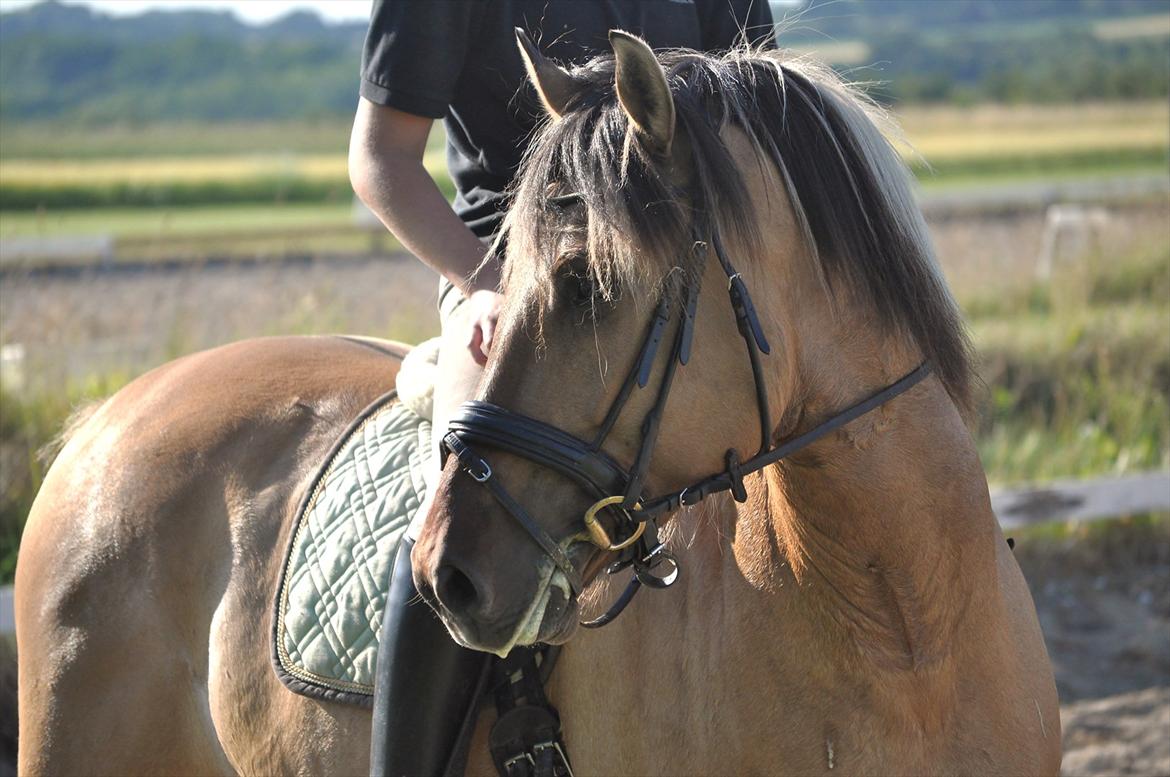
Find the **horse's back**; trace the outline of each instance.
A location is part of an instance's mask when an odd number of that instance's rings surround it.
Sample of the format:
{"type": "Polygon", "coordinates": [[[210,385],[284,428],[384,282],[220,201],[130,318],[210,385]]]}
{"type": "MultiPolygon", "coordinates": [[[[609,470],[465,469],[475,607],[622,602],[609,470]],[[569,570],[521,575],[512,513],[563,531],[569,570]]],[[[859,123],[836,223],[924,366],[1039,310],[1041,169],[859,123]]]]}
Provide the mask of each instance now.
{"type": "Polygon", "coordinates": [[[17,635],[20,658],[20,773],[198,773],[330,771],[329,765],[283,760],[280,738],[297,736],[296,731],[271,731],[263,754],[232,734],[279,716],[323,715],[343,730],[359,726],[362,718],[306,706],[279,687],[264,650],[282,547],[299,494],[344,427],[371,401],[392,387],[406,346],[360,338],[316,337],[248,340],[179,359],[142,376],[102,404],[72,432],[43,484],[25,528],[16,578],[17,635]]]}

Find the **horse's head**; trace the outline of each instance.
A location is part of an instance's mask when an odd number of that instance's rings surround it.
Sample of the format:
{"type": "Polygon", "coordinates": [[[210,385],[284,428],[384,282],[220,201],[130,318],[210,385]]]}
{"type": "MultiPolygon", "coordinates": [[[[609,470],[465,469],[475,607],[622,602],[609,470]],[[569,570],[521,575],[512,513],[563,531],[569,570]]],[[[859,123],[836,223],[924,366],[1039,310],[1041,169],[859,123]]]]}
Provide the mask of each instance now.
{"type": "MultiPolygon", "coordinates": [[[[876,294],[886,291],[882,267],[839,271],[831,262],[877,241],[910,242],[904,231],[921,226],[904,216],[898,235],[861,234],[866,214],[856,214],[866,194],[876,197],[866,208],[906,208],[881,189],[906,198],[905,181],[885,181],[868,158],[883,141],[845,87],[784,64],[774,56],[742,51],[719,57],[679,51],[657,58],[641,39],[612,32],[613,54],[568,72],[544,58],[521,36],[525,64],[550,117],[525,160],[506,225],[505,307],[478,399],[452,449],[431,513],[414,551],[415,581],[459,642],[501,654],[516,644],[565,641],[577,625],[579,588],[618,556],[600,546],[628,538],[636,525],[614,506],[596,512],[604,541],[586,531],[582,516],[604,496],[624,497],[625,508],[641,498],[677,493],[714,472],[730,471],[729,450],[745,460],[776,438],[798,430],[808,405],[802,375],[818,369],[856,315],[838,316],[828,300],[834,272],[876,294]],[[735,315],[730,286],[754,290],[758,316],[735,315]],[[754,375],[749,350],[770,351],[766,381],[754,375]],[[857,216],[842,230],[832,211],[857,216]]],[[[849,300],[852,306],[881,318],[881,305],[849,300]]],[[[946,353],[923,350],[946,367],[946,353]]]]}

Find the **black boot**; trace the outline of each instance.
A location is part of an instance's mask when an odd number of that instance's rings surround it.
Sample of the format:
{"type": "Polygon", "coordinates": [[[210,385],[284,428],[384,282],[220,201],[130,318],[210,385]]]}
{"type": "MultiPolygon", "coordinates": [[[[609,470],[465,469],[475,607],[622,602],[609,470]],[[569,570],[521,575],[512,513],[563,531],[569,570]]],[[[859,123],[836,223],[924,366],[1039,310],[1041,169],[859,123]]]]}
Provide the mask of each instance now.
{"type": "Polygon", "coordinates": [[[419,596],[413,582],[410,558],[413,540],[403,537],[393,565],[377,660],[371,743],[371,774],[375,777],[432,777],[453,771],[461,773],[466,757],[465,748],[476,716],[478,701],[490,667],[491,655],[466,649],[454,642],[438,618],[419,596]],[[469,735],[459,736],[464,728],[469,735]]]}

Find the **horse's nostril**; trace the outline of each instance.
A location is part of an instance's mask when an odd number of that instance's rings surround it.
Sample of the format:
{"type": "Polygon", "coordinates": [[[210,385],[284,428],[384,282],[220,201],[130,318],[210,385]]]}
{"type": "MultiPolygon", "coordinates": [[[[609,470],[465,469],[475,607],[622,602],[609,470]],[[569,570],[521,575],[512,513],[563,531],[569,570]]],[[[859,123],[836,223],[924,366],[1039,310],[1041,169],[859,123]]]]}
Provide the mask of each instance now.
{"type": "Polygon", "coordinates": [[[436,582],[436,594],[443,605],[453,612],[467,613],[476,603],[479,597],[477,589],[471,579],[456,567],[444,564],[438,571],[436,582]]]}

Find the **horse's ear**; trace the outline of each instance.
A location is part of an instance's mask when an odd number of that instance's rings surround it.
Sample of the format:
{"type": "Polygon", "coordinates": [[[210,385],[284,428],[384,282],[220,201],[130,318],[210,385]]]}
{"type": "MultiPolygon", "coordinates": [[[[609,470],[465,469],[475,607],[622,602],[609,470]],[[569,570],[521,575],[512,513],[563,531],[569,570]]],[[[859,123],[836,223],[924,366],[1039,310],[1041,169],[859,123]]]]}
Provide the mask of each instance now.
{"type": "Polygon", "coordinates": [[[616,90],[619,101],[641,137],[653,151],[664,155],[670,152],[675,126],[675,109],[665,72],[647,43],[638,37],[619,30],[610,30],[609,40],[616,57],[616,90]]]}
{"type": "Polygon", "coordinates": [[[559,119],[566,112],[569,101],[575,95],[579,88],[577,83],[568,72],[554,62],[542,55],[522,28],[516,26],[515,31],[517,43],[529,77],[549,114],[555,119],[559,119]]]}

